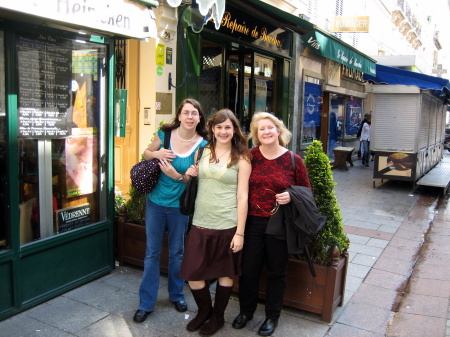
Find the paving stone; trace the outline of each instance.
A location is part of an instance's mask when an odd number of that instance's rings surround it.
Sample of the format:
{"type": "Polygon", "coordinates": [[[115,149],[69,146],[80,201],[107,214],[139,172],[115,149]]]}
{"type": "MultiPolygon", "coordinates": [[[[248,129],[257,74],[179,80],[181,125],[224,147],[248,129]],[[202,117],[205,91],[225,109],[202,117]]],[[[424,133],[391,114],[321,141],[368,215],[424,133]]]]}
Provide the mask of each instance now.
{"type": "Polygon", "coordinates": [[[373,247],[356,243],[351,243],[348,249],[349,251],[377,257],[380,256],[383,251],[383,248],[373,247]]]}
{"type": "Polygon", "coordinates": [[[432,337],[445,336],[445,324],[446,320],[444,318],[440,318],[410,314],[401,312],[396,314],[392,324],[387,330],[386,337],[396,337],[400,336],[415,337],[432,337]]]}
{"type": "Polygon", "coordinates": [[[406,277],[410,275],[411,274],[414,264],[413,260],[408,262],[390,258],[383,256],[379,257],[377,261],[374,266],[375,269],[377,269],[397,274],[402,275],[406,277]]]}
{"type": "Polygon", "coordinates": [[[448,298],[429,296],[414,294],[407,294],[402,301],[400,311],[404,313],[425,316],[447,318],[447,311],[449,306],[449,302],[448,298]]]}
{"type": "Polygon", "coordinates": [[[363,279],[366,277],[370,270],[370,267],[361,265],[360,264],[350,263],[348,264],[348,268],[347,275],[350,276],[354,276],[363,279]]]}
{"type": "Polygon", "coordinates": [[[374,265],[376,261],[376,258],[373,256],[371,256],[363,254],[356,254],[356,255],[352,260],[351,262],[354,263],[363,265],[368,266],[370,267],[374,265]]]}
{"type": "Polygon", "coordinates": [[[370,246],[376,247],[384,249],[389,243],[389,241],[387,240],[382,240],[374,238],[372,238],[366,243],[369,247],[370,246]]]}
{"type": "Polygon", "coordinates": [[[372,269],[371,271],[364,281],[365,283],[381,287],[393,290],[398,290],[401,285],[406,281],[406,277],[402,275],[397,274],[376,269],[372,269]]]}
{"type": "Polygon", "coordinates": [[[382,337],[386,336],[383,334],[379,334],[369,331],[338,323],[334,325],[326,335],[326,336],[333,337],[347,337],[351,336],[364,337],[382,337]]]}
{"type": "Polygon", "coordinates": [[[427,275],[423,275],[423,279],[420,274],[416,274],[416,277],[412,277],[409,282],[408,287],[408,293],[416,294],[421,295],[441,297],[449,299],[450,295],[450,284],[448,281],[440,280],[428,279],[427,275]]]}
{"type": "Polygon", "coordinates": [[[372,238],[368,237],[359,235],[351,234],[347,234],[347,236],[349,239],[351,244],[356,243],[364,245],[368,243],[367,242],[372,238]]]}
{"type": "Polygon", "coordinates": [[[350,302],[345,309],[337,321],[339,323],[347,325],[356,328],[368,331],[379,334],[384,334],[386,329],[386,324],[392,316],[392,312],[389,310],[367,304],[359,303],[354,303],[350,302]]]}
{"type": "Polygon", "coordinates": [[[58,297],[48,302],[45,306],[38,306],[27,314],[30,317],[70,333],[74,333],[109,315],[109,313],[72,299],[65,297],[58,297]],[[70,307],[70,311],[66,310],[70,307]]]}
{"type": "Polygon", "coordinates": [[[391,310],[392,307],[397,295],[397,291],[380,287],[365,283],[363,283],[358,289],[358,290],[353,296],[351,301],[355,303],[360,303],[367,304],[382,308],[386,310],[391,310]]]}

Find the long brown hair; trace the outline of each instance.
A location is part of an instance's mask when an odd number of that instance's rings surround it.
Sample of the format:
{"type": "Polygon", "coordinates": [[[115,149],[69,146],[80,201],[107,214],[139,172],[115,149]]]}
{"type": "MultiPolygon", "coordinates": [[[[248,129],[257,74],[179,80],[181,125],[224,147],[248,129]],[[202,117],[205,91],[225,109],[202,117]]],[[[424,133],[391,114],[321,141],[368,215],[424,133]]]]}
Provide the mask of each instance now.
{"type": "Polygon", "coordinates": [[[204,113],[200,103],[196,100],[191,98],[186,98],[178,105],[177,112],[172,122],[167,124],[162,125],[160,129],[163,131],[170,131],[175,129],[180,126],[179,116],[183,109],[184,105],[189,103],[193,105],[197,109],[199,113],[200,120],[196,127],[196,132],[205,139],[207,135],[206,122],[204,113]]]}
{"type": "Polygon", "coordinates": [[[241,157],[246,159],[249,163],[251,159],[251,155],[248,149],[248,143],[246,138],[243,134],[241,130],[240,124],[234,113],[228,109],[221,109],[213,114],[208,121],[207,125],[208,137],[207,135],[208,142],[208,146],[211,151],[211,157],[210,162],[215,162],[217,158],[216,159],[215,146],[215,139],[213,131],[213,127],[224,122],[229,119],[232,123],[234,131],[232,140],[231,141],[232,146],[231,147],[230,162],[226,167],[230,167],[238,163],[238,162],[241,157]]]}

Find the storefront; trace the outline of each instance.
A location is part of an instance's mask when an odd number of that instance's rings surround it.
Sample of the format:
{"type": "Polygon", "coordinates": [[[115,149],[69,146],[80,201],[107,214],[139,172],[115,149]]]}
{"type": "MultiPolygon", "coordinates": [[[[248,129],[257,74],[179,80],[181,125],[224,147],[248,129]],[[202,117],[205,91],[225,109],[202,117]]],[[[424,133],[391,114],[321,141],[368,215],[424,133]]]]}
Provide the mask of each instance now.
{"type": "Polygon", "coordinates": [[[333,149],[339,146],[359,148],[359,139],[357,139],[357,133],[365,112],[369,112],[365,107],[365,99],[369,96],[365,92],[365,86],[362,78],[364,73],[376,74],[375,61],[326,32],[316,29],[302,36],[303,41],[307,47],[302,54],[302,64],[304,71],[303,79],[304,87],[303,115],[300,139],[300,149],[304,150],[315,139],[321,140],[330,159],[334,158],[333,149]]]}
{"type": "Polygon", "coordinates": [[[0,223],[0,319],[7,317],[111,271],[114,266],[114,184],[114,166],[113,137],[118,131],[116,123],[123,111],[120,99],[114,97],[114,38],[145,38],[155,36],[156,29],[151,9],[120,0],[75,2],[63,1],[2,1],[0,6],[0,204],[2,209],[0,223]]]}
{"type": "Polygon", "coordinates": [[[178,45],[177,72],[178,83],[182,83],[183,77],[188,79],[177,90],[177,102],[186,97],[195,97],[201,102],[208,117],[217,110],[226,107],[236,113],[244,131],[248,132],[251,117],[255,112],[264,111],[272,112],[279,117],[292,129],[293,107],[299,105],[292,101],[294,75],[297,61],[295,57],[300,35],[288,27],[298,24],[313,27],[310,23],[260,1],[250,0],[246,2],[231,0],[226,2],[225,12],[219,29],[216,30],[213,22],[202,22],[197,9],[192,5],[180,14],[179,22],[184,28],[186,38],[178,45]],[[184,48],[186,56],[180,51],[184,48]],[[291,21],[286,21],[287,16],[291,21]]]}

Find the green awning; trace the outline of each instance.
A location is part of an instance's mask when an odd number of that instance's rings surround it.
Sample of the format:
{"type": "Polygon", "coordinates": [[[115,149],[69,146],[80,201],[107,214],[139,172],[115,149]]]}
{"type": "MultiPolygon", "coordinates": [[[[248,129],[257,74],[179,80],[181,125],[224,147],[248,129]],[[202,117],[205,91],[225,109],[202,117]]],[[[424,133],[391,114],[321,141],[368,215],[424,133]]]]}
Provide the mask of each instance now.
{"type": "Polygon", "coordinates": [[[330,34],[330,37],[317,30],[315,30],[306,34],[301,37],[305,44],[316,53],[322,56],[333,60],[353,69],[358,70],[371,75],[376,76],[376,64],[374,60],[352,48],[351,46],[346,46],[343,41],[339,41],[337,38],[333,39],[330,34]]]}

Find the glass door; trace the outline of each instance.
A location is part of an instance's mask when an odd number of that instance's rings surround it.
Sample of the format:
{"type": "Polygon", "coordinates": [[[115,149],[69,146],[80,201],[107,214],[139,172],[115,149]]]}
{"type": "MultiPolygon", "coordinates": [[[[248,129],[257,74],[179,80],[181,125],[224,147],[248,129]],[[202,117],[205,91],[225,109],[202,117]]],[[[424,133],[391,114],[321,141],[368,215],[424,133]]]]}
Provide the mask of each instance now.
{"type": "Polygon", "coordinates": [[[232,51],[227,54],[228,92],[228,96],[227,105],[229,109],[235,112],[239,119],[244,133],[248,135],[251,118],[253,113],[262,111],[273,112],[275,104],[274,100],[275,72],[275,60],[255,53],[252,51],[243,50],[245,51],[232,51]]]}

